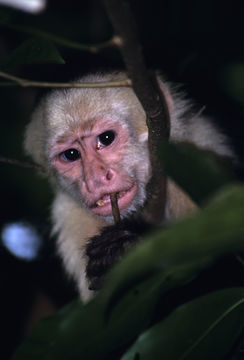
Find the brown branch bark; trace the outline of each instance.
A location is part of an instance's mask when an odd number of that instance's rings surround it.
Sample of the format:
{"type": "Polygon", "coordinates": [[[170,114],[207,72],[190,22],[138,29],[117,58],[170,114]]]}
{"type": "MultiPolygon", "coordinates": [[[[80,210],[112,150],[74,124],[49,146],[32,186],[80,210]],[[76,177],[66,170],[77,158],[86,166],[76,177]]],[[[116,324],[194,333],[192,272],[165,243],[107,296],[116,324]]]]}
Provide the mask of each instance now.
{"type": "Polygon", "coordinates": [[[111,195],[110,193],[110,198],[112,209],[112,211],[114,219],[114,223],[116,224],[120,222],[120,214],[118,204],[118,198],[117,193],[112,193],[111,195]]]}
{"type": "Polygon", "coordinates": [[[149,187],[150,197],[146,208],[148,216],[151,222],[157,223],[162,220],[164,213],[164,205],[166,182],[165,177],[159,169],[157,157],[157,148],[160,142],[169,138],[170,126],[169,113],[166,100],[159,88],[155,77],[147,68],[144,59],[141,46],[137,37],[137,31],[134,19],[131,11],[129,2],[125,0],[104,0],[105,4],[117,37],[117,43],[121,52],[129,77],[132,82],[132,86],[147,115],[147,123],[149,131],[149,148],[153,172],[151,181],[149,187]]]}

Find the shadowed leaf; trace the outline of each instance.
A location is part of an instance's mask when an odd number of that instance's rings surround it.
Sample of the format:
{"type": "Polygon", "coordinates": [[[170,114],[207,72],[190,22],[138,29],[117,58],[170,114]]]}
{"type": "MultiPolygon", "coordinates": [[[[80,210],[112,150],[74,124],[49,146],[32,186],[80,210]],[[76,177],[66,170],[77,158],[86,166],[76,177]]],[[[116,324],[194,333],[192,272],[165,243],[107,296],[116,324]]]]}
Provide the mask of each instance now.
{"type": "Polygon", "coordinates": [[[64,64],[64,61],[61,56],[56,47],[49,41],[39,38],[31,38],[24,42],[18,47],[8,56],[3,59],[0,63],[0,68],[5,70],[6,69],[13,68],[21,65],[28,64],[53,63],[60,64],[64,64]]]}
{"type": "Polygon", "coordinates": [[[191,301],[179,307],[174,311],[164,320],[140,335],[138,339],[122,358],[122,360],[131,360],[135,359],[135,355],[139,353],[140,358],[144,360],[158,359],[171,360],[216,360],[223,359],[239,336],[244,324],[244,288],[232,288],[218,291],[191,301]]]}
{"type": "MultiPolygon", "coordinates": [[[[218,257],[231,252],[236,253],[244,249],[243,241],[244,233],[243,215],[244,211],[244,188],[240,186],[234,186],[222,191],[205,209],[192,217],[164,230],[154,232],[124,258],[111,272],[106,279],[104,287],[95,299],[85,306],[81,305],[80,301],[75,302],[58,314],[55,318],[40,322],[29,336],[23,343],[14,356],[13,360],[32,359],[41,359],[45,360],[54,359],[107,359],[112,351],[127,345],[141,333],[149,324],[156,302],[163,293],[178,286],[190,281],[204,267],[218,257]]],[[[217,304],[214,310],[218,310],[217,304]]],[[[228,347],[232,343],[230,339],[228,347]]]]}
{"type": "Polygon", "coordinates": [[[234,175],[225,167],[222,158],[222,161],[211,153],[207,151],[200,150],[189,144],[164,144],[160,146],[159,152],[162,163],[166,173],[179,185],[187,192],[196,203],[201,204],[218,190],[218,189],[234,180],[234,175]]]}

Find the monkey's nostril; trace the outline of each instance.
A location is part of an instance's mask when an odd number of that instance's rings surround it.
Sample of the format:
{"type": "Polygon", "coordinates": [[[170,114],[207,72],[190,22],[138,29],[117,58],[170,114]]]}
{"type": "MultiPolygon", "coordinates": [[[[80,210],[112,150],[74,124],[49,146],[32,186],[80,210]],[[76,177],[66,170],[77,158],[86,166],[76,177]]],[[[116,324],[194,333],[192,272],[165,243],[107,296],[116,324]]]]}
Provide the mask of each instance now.
{"type": "Polygon", "coordinates": [[[113,172],[110,170],[108,170],[106,176],[106,180],[110,180],[108,181],[112,180],[113,176],[113,172]]]}

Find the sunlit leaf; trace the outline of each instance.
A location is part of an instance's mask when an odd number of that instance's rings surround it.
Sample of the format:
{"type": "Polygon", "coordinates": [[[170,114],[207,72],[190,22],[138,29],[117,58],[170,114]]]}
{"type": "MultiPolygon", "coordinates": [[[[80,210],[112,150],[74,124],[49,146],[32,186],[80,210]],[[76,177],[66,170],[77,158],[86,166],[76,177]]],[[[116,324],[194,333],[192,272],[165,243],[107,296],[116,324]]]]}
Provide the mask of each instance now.
{"type": "Polygon", "coordinates": [[[189,302],[179,307],[164,320],[140,335],[138,339],[122,358],[122,360],[132,360],[136,358],[146,360],[156,359],[173,360],[216,360],[223,359],[239,336],[244,326],[244,288],[232,288],[218,291],[189,302]]]}

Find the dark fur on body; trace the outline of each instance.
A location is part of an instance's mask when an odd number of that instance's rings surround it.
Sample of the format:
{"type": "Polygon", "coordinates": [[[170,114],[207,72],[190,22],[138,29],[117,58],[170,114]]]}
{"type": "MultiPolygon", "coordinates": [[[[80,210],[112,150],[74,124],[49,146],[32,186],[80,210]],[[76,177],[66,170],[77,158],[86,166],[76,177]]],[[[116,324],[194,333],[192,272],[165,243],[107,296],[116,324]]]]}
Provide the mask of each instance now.
{"type": "Polygon", "coordinates": [[[125,253],[139,242],[143,235],[150,231],[152,226],[142,221],[136,220],[125,220],[115,225],[104,228],[100,235],[95,236],[90,239],[86,247],[86,254],[88,258],[88,263],[86,269],[86,275],[89,280],[89,290],[99,290],[107,273],[113,266],[116,263],[122,258],[125,253]]]}

